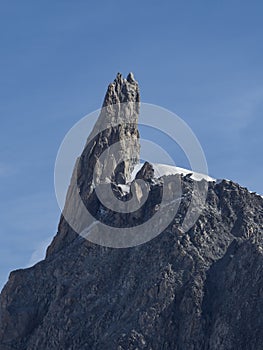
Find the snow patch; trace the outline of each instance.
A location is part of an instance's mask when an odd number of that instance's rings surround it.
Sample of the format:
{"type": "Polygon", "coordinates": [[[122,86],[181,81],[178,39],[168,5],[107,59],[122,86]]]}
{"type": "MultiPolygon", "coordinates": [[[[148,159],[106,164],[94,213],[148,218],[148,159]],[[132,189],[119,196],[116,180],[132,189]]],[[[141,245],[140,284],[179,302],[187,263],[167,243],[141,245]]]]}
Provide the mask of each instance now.
{"type": "MultiPolygon", "coordinates": [[[[196,172],[186,169],[175,166],[163,164],[154,163],[150,163],[153,165],[154,171],[154,176],[157,178],[161,178],[159,177],[177,174],[181,174],[184,176],[192,174],[190,176],[193,180],[200,181],[204,179],[209,182],[213,182],[217,181],[217,180],[207,175],[196,172]]],[[[131,175],[131,181],[133,181],[134,180],[136,175],[141,168],[142,168],[143,164],[137,164],[134,169],[131,175]]]]}
{"type": "Polygon", "coordinates": [[[130,192],[130,186],[127,184],[118,184],[118,187],[122,190],[123,194],[124,192],[125,194],[130,192]]]}
{"type": "Polygon", "coordinates": [[[263,196],[254,191],[249,191],[249,193],[254,194],[261,197],[262,199],[263,197],[263,196]]]}

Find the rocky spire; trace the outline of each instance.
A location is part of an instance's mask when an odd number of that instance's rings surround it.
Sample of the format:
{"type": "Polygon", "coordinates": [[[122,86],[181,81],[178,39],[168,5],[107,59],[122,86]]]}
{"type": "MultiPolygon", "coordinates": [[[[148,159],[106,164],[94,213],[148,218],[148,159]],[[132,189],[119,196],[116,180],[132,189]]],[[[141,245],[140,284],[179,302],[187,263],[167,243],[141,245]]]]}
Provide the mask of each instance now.
{"type": "Polygon", "coordinates": [[[134,76],[132,72],[130,72],[127,77],[127,79],[123,78],[122,74],[121,73],[117,73],[117,75],[113,83],[110,83],[107,90],[103,104],[103,107],[119,103],[132,102],[136,102],[137,104],[140,100],[139,90],[137,81],[134,78],[134,76]]]}
{"type": "Polygon", "coordinates": [[[104,100],[102,109],[99,117],[89,137],[86,145],[80,159],[78,173],[78,184],[82,192],[84,191],[88,192],[94,178],[95,184],[104,180],[103,176],[109,178],[117,183],[126,183],[129,179],[131,173],[134,167],[139,161],[139,140],[138,123],[139,105],[140,97],[138,84],[134,78],[133,73],[129,73],[127,79],[124,79],[120,73],[118,73],[113,83],[109,84],[104,100]],[[97,164],[96,173],[94,175],[95,163],[101,163],[97,161],[104,151],[108,153],[102,164],[97,164]],[[114,147],[110,147],[116,144],[118,144],[114,147]]]}
{"type": "Polygon", "coordinates": [[[75,236],[74,232],[65,218],[74,218],[75,225],[73,225],[74,229],[78,228],[80,230],[90,224],[81,212],[84,212],[80,208],[81,204],[78,199],[79,195],[86,207],[95,217],[97,209],[94,191],[95,187],[102,183],[107,183],[124,184],[128,182],[132,171],[137,163],[139,163],[139,150],[140,152],[138,124],[139,106],[140,97],[138,84],[134,78],[133,73],[129,73],[126,80],[119,72],[112,84],[109,84],[99,116],[97,121],[87,140],[85,147],[79,159],[77,160],[68,191],[65,206],[61,217],[57,234],[48,250],[47,255],[59,250],[73,240],[75,236]]]}

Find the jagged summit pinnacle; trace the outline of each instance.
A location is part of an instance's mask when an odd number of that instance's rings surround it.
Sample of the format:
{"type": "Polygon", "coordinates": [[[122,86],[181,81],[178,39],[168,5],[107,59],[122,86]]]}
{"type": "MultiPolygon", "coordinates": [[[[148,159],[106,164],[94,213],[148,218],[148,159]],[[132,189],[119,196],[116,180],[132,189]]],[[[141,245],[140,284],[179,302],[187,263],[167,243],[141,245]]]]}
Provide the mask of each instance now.
{"type": "Polygon", "coordinates": [[[136,82],[134,78],[134,74],[131,72],[130,72],[127,77],[127,81],[131,83],[135,83],[133,82],[137,83],[136,82]]]}
{"type": "Polygon", "coordinates": [[[136,102],[136,103],[140,101],[140,98],[138,82],[134,79],[134,76],[132,72],[128,73],[127,79],[123,78],[122,74],[118,72],[116,77],[114,81],[113,82],[109,84],[105,97],[103,104],[103,107],[119,103],[130,102],[136,102]]]}
{"type": "MultiPolygon", "coordinates": [[[[102,109],[99,117],[89,138],[86,146],[81,157],[81,161],[88,156],[87,163],[85,160],[85,167],[89,166],[93,172],[94,169],[89,165],[93,163],[94,156],[97,159],[107,148],[109,149],[114,143],[119,142],[120,148],[118,154],[119,158],[127,159],[122,163],[116,158],[117,154],[112,153],[108,155],[112,163],[109,174],[116,165],[115,172],[116,176],[114,180],[118,183],[127,183],[134,167],[139,161],[139,133],[138,128],[139,106],[140,96],[138,83],[134,79],[133,73],[129,73],[127,79],[124,79],[121,73],[117,73],[115,80],[109,84],[104,100],[102,109]]],[[[82,167],[81,172],[87,175],[82,167]]],[[[102,166],[105,168],[105,164],[102,166]]]]}
{"type": "MultiPolygon", "coordinates": [[[[74,221],[78,223],[84,221],[79,217],[80,212],[77,200],[79,195],[87,208],[95,215],[96,207],[94,204],[94,191],[97,186],[101,184],[111,182],[115,184],[126,184],[129,180],[135,165],[139,164],[140,154],[139,133],[138,128],[139,106],[140,96],[138,84],[135,80],[131,72],[125,80],[119,72],[115,79],[108,87],[100,114],[96,123],[87,140],[86,146],[76,164],[68,191],[65,206],[63,212],[65,216],[75,217],[74,221]],[[101,161],[103,154],[107,155],[105,159],[101,161]],[[118,149],[114,149],[114,145],[118,145],[118,149]]],[[[48,250],[48,254],[58,250],[67,242],[67,236],[70,241],[74,237],[63,215],[60,221],[58,233],[48,250]]],[[[90,223],[85,222],[85,228],[90,223]]]]}
{"type": "Polygon", "coordinates": [[[129,72],[126,79],[124,78],[123,77],[122,73],[118,72],[116,76],[115,81],[121,80],[124,81],[126,80],[130,83],[136,83],[137,85],[137,81],[135,80],[133,72],[129,72]]]}

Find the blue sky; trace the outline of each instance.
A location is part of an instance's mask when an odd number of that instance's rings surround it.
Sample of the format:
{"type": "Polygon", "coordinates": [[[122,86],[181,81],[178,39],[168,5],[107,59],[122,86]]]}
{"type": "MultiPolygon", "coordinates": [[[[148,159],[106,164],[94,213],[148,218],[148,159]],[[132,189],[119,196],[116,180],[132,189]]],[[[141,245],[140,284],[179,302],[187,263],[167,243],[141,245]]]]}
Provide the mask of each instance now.
{"type": "Polygon", "coordinates": [[[0,287],[6,280],[9,272],[13,269],[27,266],[38,258],[38,254],[56,232],[59,215],[53,184],[54,163],[59,146],[66,132],[83,116],[100,107],[108,83],[113,80],[118,70],[126,75],[131,70],[140,84],[142,101],[159,105],[176,113],[188,123],[198,137],[206,155],[210,174],[215,177],[232,179],[253,191],[263,194],[262,142],[263,110],[263,50],[262,31],[263,2],[259,1],[136,1],[129,2],[121,1],[3,1],[0,8],[0,41],[1,45],[0,74],[1,147],[0,152],[1,206],[0,287]]]}

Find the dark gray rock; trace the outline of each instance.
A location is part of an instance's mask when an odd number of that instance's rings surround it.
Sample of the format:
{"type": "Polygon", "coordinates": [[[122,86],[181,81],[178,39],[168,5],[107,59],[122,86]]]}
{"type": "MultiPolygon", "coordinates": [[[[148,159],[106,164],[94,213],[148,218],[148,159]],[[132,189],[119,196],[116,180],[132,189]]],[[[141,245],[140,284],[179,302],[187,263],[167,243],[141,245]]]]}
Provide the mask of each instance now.
{"type": "Polygon", "coordinates": [[[78,197],[79,193],[82,200],[94,217],[99,209],[99,204],[94,193],[94,188],[100,184],[105,182],[112,181],[117,184],[124,184],[129,181],[130,175],[136,164],[139,163],[139,154],[140,150],[138,124],[138,120],[140,96],[138,84],[135,80],[133,74],[129,73],[126,81],[119,72],[113,83],[109,84],[100,114],[96,123],[88,138],[84,149],[79,159],[77,159],[75,167],[67,195],[65,207],[59,223],[58,232],[47,252],[47,255],[51,254],[60,249],[66,244],[70,244],[77,236],[75,231],[77,226],[79,233],[93,222],[87,219],[83,220],[82,212],[79,208],[78,197]],[[70,226],[65,218],[69,216],[74,218],[75,227],[70,226]],[[100,161],[102,154],[106,155],[104,162],[100,161]],[[106,179],[104,175],[112,174],[111,178],[106,179]],[[119,146],[118,152],[113,147],[118,144],[119,146]],[[118,157],[125,160],[119,162],[118,157]],[[95,172],[95,165],[97,165],[97,169],[95,172]]]}
{"type": "MultiPolygon", "coordinates": [[[[167,178],[174,187],[180,181],[183,199],[174,220],[160,235],[146,244],[127,249],[112,249],[93,244],[75,234],[65,221],[61,220],[58,233],[51,246],[45,260],[28,269],[13,271],[1,294],[0,303],[0,350],[18,349],[23,350],[60,350],[64,349],[125,350],[145,349],[160,350],[234,350],[238,349],[257,350],[262,349],[263,301],[263,247],[262,243],[263,221],[263,198],[234,183],[224,180],[218,184],[209,182],[207,200],[200,216],[194,226],[185,234],[179,229],[193,195],[198,206],[198,193],[192,194],[194,180],[178,175],[172,175],[167,178]]],[[[162,193],[162,180],[147,183],[151,194],[143,208],[136,213],[137,222],[153,214],[162,193]]],[[[147,163],[139,178],[152,179],[151,165],[147,163]]],[[[119,75],[114,89],[121,96],[122,79],[119,75]]],[[[86,149],[83,156],[83,163],[79,169],[85,170],[89,157],[86,149]]],[[[123,220],[119,215],[108,213],[108,220],[123,220]]],[[[117,197],[124,198],[117,185],[112,180],[117,197]]],[[[92,196],[92,202],[96,208],[95,212],[99,213],[100,203],[92,196]]],[[[128,84],[136,84],[132,75],[127,78],[128,84]]],[[[89,188],[84,174],[81,181],[89,188]]],[[[203,185],[201,180],[197,186],[202,192],[203,185]]],[[[116,94],[112,92],[111,100],[115,101],[116,94]]],[[[126,217],[126,222],[133,217],[126,217]]]]}
{"type": "Polygon", "coordinates": [[[141,169],[137,173],[135,178],[138,179],[142,179],[146,181],[151,182],[153,180],[154,176],[154,170],[153,165],[148,162],[145,162],[141,169]]]}

